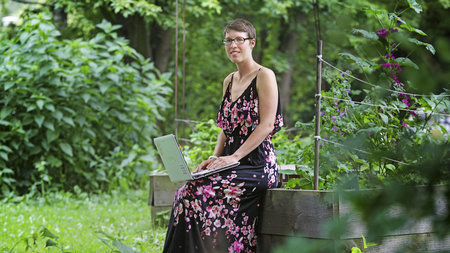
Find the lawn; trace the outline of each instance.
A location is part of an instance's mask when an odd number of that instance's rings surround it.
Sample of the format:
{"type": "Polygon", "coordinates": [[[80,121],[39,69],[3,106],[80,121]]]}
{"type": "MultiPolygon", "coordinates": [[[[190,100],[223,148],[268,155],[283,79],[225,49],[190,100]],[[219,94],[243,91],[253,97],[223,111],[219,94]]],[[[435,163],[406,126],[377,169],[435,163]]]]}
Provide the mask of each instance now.
{"type": "Polygon", "coordinates": [[[53,193],[46,196],[32,199],[23,198],[13,202],[1,203],[0,212],[0,252],[120,252],[138,252],[161,252],[165,234],[165,228],[160,224],[153,224],[150,215],[150,208],[147,204],[147,190],[140,190],[125,193],[101,194],[97,195],[60,193],[53,193]],[[47,248],[46,244],[56,244],[47,248]],[[41,233],[44,229],[47,233],[41,233]]]}

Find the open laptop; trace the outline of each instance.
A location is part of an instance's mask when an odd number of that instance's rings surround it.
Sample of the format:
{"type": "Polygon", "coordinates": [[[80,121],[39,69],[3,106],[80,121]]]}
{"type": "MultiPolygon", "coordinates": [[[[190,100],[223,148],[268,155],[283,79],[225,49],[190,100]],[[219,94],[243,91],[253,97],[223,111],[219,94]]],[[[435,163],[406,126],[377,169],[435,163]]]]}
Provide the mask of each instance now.
{"type": "Polygon", "coordinates": [[[160,137],[154,138],[154,142],[160,155],[164,165],[172,182],[192,180],[200,178],[214,174],[221,171],[233,168],[239,165],[239,162],[231,164],[212,170],[204,170],[200,172],[196,173],[192,173],[188,166],[179,146],[175,136],[176,135],[170,134],[160,137]]]}

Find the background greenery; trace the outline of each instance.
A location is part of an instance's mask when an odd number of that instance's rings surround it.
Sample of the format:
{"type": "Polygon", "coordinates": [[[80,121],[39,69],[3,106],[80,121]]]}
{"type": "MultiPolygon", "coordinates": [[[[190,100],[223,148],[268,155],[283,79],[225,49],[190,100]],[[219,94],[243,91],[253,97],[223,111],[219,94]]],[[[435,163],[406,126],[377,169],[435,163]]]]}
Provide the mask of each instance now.
{"type": "MultiPolygon", "coordinates": [[[[236,68],[226,58],[221,42],[224,24],[237,17],[249,18],[258,30],[254,59],[276,72],[287,127],[273,137],[280,164],[296,164],[299,177],[290,181],[287,187],[311,189],[314,157],[313,123],[316,52],[316,42],[313,13],[313,1],[241,0],[185,0],[185,22],[183,22],[183,1],[179,1],[179,70],[175,73],[175,46],[176,2],[160,0],[106,0],[94,1],[50,0],[25,4],[20,1],[0,0],[1,15],[21,15],[18,24],[0,28],[0,176],[3,224],[7,224],[8,240],[1,247],[9,252],[18,241],[23,250],[36,237],[40,243],[33,250],[42,250],[49,238],[54,240],[57,247],[62,245],[72,247],[80,240],[110,243],[105,252],[116,250],[121,241],[141,252],[160,247],[160,235],[145,236],[146,240],[157,240],[149,245],[128,239],[141,237],[129,229],[122,235],[112,219],[104,223],[114,227],[107,231],[98,223],[85,233],[101,238],[87,239],[65,234],[55,221],[26,224],[17,212],[23,211],[34,220],[32,213],[46,217],[54,210],[54,216],[66,217],[59,208],[59,203],[66,205],[70,213],[84,213],[68,202],[80,203],[85,197],[91,199],[81,204],[97,206],[91,211],[107,218],[104,205],[93,197],[121,199],[114,191],[130,192],[144,188],[151,171],[161,169],[151,139],[158,135],[174,132],[175,122],[179,125],[178,131],[185,152],[193,164],[211,155],[218,129],[214,122],[221,97],[221,85],[224,77],[236,68]],[[177,100],[178,121],[174,120],[175,96],[177,100]],[[183,48],[183,25],[186,29],[185,52],[183,48]],[[182,60],[186,63],[183,81],[182,60]],[[175,88],[175,75],[179,82],[175,88]]],[[[405,220],[383,216],[383,210],[398,204],[408,207],[402,217],[421,218],[431,216],[439,235],[447,235],[450,216],[429,207],[436,196],[432,189],[420,192],[405,190],[404,185],[449,184],[448,132],[439,125],[437,117],[417,117],[409,113],[323,99],[320,189],[335,189],[349,176],[356,188],[383,188],[371,197],[347,196],[367,220],[372,241],[388,230],[397,228],[373,220],[389,220],[391,224],[404,224],[405,220]],[[335,141],[345,146],[335,146],[325,141],[335,141]],[[387,157],[410,164],[389,161],[387,157]]],[[[324,49],[323,58],[346,72],[378,85],[399,91],[426,94],[443,94],[448,90],[450,54],[448,0],[346,1],[330,0],[320,2],[319,11],[324,49]],[[383,27],[391,32],[387,38],[376,33],[383,27]],[[403,69],[382,67],[386,63],[396,64],[403,69]],[[398,79],[403,85],[388,86],[398,79]]],[[[428,112],[449,113],[449,101],[440,97],[421,98],[391,94],[355,81],[325,65],[322,96],[387,105],[402,109],[418,109],[428,112]]],[[[60,226],[70,230],[86,222],[81,216],[78,223],[69,222],[60,226]]],[[[326,252],[334,245],[310,245],[311,252],[322,250],[326,252]]],[[[296,249],[309,242],[297,241],[287,246],[296,249]]],[[[345,223],[340,223],[330,233],[339,234],[345,223]]],[[[124,207],[135,210],[131,202],[124,207]]],[[[450,191],[443,187],[448,200],[450,191]]],[[[127,211],[117,216],[129,216],[127,211]]]]}

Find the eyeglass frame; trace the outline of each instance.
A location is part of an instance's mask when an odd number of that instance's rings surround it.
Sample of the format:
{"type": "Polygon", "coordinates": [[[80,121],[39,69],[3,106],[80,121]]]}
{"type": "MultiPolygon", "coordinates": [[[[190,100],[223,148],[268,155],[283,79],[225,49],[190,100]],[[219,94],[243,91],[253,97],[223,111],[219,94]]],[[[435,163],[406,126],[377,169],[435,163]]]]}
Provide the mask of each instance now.
{"type": "Polygon", "coordinates": [[[236,37],[238,38],[230,39],[223,39],[222,42],[224,45],[228,46],[232,44],[234,41],[236,45],[239,45],[244,44],[246,40],[251,40],[254,38],[248,38],[236,37]],[[242,42],[238,42],[237,39],[239,38],[244,40],[242,42]]]}

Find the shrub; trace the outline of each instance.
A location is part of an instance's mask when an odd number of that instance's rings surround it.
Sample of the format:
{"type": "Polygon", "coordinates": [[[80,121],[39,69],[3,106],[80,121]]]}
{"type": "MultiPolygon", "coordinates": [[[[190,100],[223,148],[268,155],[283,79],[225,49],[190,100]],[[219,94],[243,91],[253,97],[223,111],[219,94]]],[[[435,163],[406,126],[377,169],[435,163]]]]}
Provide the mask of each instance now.
{"type": "Polygon", "coordinates": [[[119,185],[127,187],[130,182],[138,182],[146,172],[155,159],[151,139],[157,132],[156,122],[161,119],[160,112],[169,106],[164,97],[171,91],[167,86],[169,76],[160,74],[150,62],[128,46],[127,41],[117,35],[115,31],[119,28],[105,21],[96,26],[100,31],[95,37],[87,41],[82,39],[62,40],[59,32],[51,22],[51,16],[41,13],[26,20],[12,39],[0,42],[0,167],[1,195],[21,194],[31,190],[45,189],[44,185],[68,189],[76,185],[85,190],[100,190],[119,185]]]}

